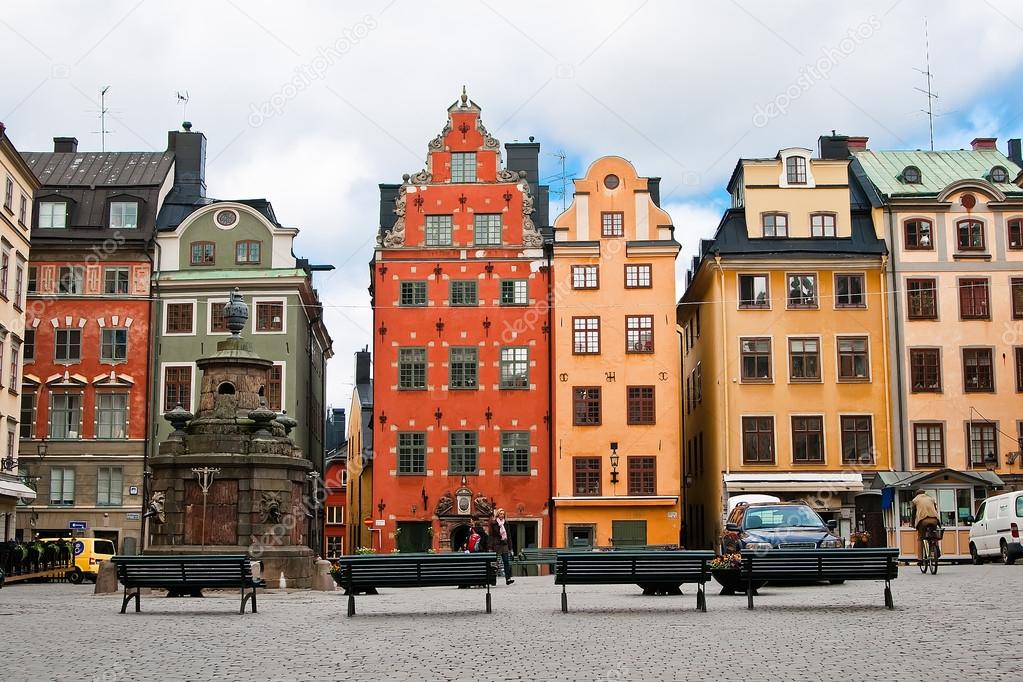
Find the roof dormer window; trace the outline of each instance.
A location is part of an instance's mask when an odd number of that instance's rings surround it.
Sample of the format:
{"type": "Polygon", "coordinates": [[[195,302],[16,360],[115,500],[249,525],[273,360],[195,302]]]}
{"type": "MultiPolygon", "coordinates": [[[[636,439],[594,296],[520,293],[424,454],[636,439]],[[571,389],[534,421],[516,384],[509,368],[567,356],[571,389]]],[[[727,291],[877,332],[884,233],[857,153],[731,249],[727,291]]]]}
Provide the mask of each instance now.
{"type": "Polygon", "coordinates": [[[39,203],[38,220],[38,227],[50,229],[64,229],[67,225],[67,203],[63,201],[43,201],[39,203]]]}
{"type": "Polygon", "coordinates": [[[785,161],[787,183],[791,185],[807,185],[807,172],[806,159],[801,156],[789,156],[785,161]]]}
{"type": "Polygon", "coordinates": [[[113,201],[110,204],[109,228],[114,229],[134,229],[138,228],[138,202],[134,201],[113,201]]]}
{"type": "Polygon", "coordinates": [[[902,173],[902,179],[905,184],[920,184],[922,180],[921,171],[915,166],[907,166],[902,173]]]}
{"type": "Polygon", "coordinates": [[[989,178],[992,183],[998,184],[1009,183],[1009,175],[1007,170],[1002,166],[994,166],[989,173],[989,178]]]}

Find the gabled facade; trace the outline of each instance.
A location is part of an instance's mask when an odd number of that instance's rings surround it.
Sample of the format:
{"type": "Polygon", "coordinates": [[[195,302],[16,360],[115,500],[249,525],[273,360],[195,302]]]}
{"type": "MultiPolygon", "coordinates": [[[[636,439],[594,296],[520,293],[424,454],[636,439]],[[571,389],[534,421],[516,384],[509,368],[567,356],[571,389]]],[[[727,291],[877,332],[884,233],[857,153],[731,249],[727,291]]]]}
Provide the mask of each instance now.
{"type": "Polygon", "coordinates": [[[506,509],[516,547],[548,545],[550,415],[548,411],[548,274],[540,228],[545,222],[546,189],[537,184],[539,143],[507,144],[508,164],[503,164],[500,143],[490,136],[480,120],[480,108],[463,94],[448,110],[448,120],[442,132],[429,143],[426,169],[404,178],[402,185],[381,185],[381,230],[371,269],[374,316],[374,429],[373,495],[380,500],[371,512],[382,536],[382,550],[456,549],[465,543],[471,516],[488,514],[495,505],[506,509]]]}
{"type": "Polygon", "coordinates": [[[669,215],[659,207],[658,178],[640,178],[631,163],[619,157],[603,157],[592,164],[583,178],[575,180],[573,203],[555,222],[553,252],[554,417],[555,433],[555,541],[558,546],[677,545],[680,541],[680,449],[678,338],[675,329],[675,262],[679,249],[669,215]]]}
{"type": "Polygon", "coordinates": [[[897,473],[886,487],[894,488],[894,503],[889,513],[890,542],[908,556],[916,554],[915,535],[910,527],[909,489],[924,486],[937,498],[946,532],[942,552],[947,558],[969,556],[968,516],[975,513],[981,500],[996,486],[1021,487],[1023,420],[1019,408],[1023,382],[1023,195],[1019,139],[1010,141],[1009,157],[997,150],[994,138],[975,138],[970,149],[946,151],[875,151],[867,148],[865,137],[852,147],[853,169],[872,193],[875,223],[883,230],[891,252],[889,266],[891,361],[893,369],[892,398],[894,463],[897,473]]]}
{"type": "Polygon", "coordinates": [[[733,207],[726,211],[712,240],[704,240],[688,274],[686,290],[678,306],[684,381],[684,476],[693,482],[686,492],[687,546],[717,547],[729,496],[761,492],[789,500],[804,500],[829,520],[835,520],[844,536],[857,526],[873,531],[873,542],[884,542],[879,496],[864,494],[878,472],[891,470],[885,280],[886,247],[873,226],[869,202],[855,182],[850,183],[849,158],[817,158],[808,149],[790,148],[769,159],[740,159],[728,186],[733,207]]]}
{"type": "Polygon", "coordinates": [[[26,273],[27,298],[24,372],[21,382],[21,450],[38,485],[39,497],[21,513],[18,526],[23,537],[67,535],[71,521],[86,525],[83,534],[110,539],[121,552],[136,551],[140,537],[144,459],[151,415],[148,408],[152,346],[150,287],[152,263],[149,245],[155,233],[156,217],[174,179],[174,152],[78,152],[75,138],[55,138],[53,152],[24,153],[23,157],[42,185],[34,197],[31,228],[33,251],[26,273]]]}
{"type": "Polygon", "coordinates": [[[40,186],[34,174],[7,136],[5,127],[0,122],[0,183],[4,183],[0,208],[0,386],[8,389],[0,392],[0,414],[6,418],[0,430],[0,443],[4,444],[0,456],[0,542],[14,539],[17,525],[16,512],[19,501],[32,503],[37,495],[27,484],[29,471],[19,467],[19,431],[31,428],[31,423],[21,424],[21,376],[25,343],[26,271],[30,245],[30,230],[33,218],[33,196],[40,186]]]}

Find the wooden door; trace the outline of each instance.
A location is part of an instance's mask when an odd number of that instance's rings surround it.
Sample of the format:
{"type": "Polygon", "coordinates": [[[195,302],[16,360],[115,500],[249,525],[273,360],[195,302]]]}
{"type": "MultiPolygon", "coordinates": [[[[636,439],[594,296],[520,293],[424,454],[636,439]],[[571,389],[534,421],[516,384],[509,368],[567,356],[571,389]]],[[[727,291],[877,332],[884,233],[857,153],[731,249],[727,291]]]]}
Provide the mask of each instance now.
{"type": "Polygon", "coordinates": [[[882,508],[882,495],[860,495],[855,498],[856,521],[858,526],[870,533],[870,537],[867,546],[873,548],[887,547],[887,541],[882,508]]]}
{"type": "Polygon", "coordinates": [[[194,545],[238,545],[237,532],[237,514],[238,484],[237,480],[214,480],[210,488],[206,501],[205,530],[205,543],[203,536],[203,497],[201,489],[197,481],[187,481],[185,488],[185,544],[194,545]]]}

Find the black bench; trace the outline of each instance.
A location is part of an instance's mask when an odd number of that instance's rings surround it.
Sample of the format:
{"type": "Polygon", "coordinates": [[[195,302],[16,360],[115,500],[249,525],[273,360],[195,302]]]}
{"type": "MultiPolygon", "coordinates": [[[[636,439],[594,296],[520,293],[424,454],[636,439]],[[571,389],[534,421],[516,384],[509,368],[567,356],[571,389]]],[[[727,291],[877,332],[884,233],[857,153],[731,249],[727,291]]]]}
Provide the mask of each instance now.
{"type": "Polygon", "coordinates": [[[750,587],[753,581],[767,581],[771,583],[860,580],[881,580],[885,581],[884,596],[885,606],[889,609],[895,608],[889,582],[898,577],[898,550],[894,548],[869,549],[863,548],[844,549],[796,549],[742,550],[741,580],[747,584],[748,609],[754,609],[753,591],[750,587]]]}
{"type": "Polygon", "coordinates": [[[496,554],[492,552],[471,553],[364,555],[344,555],[337,560],[340,575],[336,580],[348,593],[348,617],[355,615],[355,592],[382,587],[406,588],[444,586],[459,587],[486,587],[486,613],[492,613],[490,586],[496,584],[496,554]]]}
{"type": "Polygon", "coordinates": [[[708,563],[716,556],[712,551],[674,551],[619,550],[610,552],[558,552],[554,582],[563,586],[561,604],[563,612],[568,612],[566,585],[609,584],[636,584],[644,586],[656,586],[675,587],[683,583],[698,583],[697,598],[697,609],[706,612],[705,583],[712,578],[708,563]]]}
{"type": "Polygon", "coordinates": [[[189,596],[202,597],[202,588],[241,588],[241,604],[239,613],[244,614],[246,604],[250,599],[252,612],[257,613],[256,587],[265,587],[265,582],[252,576],[250,559],[244,555],[150,555],[146,556],[114,556],[111,560],[117,567],[118,580],[124,587],[124,596],[120,613],[125,613],[128,603],[134,598],[136,612],[140,612],[140,591],[142,587],[168,590],[168,597],[189,596]]]}

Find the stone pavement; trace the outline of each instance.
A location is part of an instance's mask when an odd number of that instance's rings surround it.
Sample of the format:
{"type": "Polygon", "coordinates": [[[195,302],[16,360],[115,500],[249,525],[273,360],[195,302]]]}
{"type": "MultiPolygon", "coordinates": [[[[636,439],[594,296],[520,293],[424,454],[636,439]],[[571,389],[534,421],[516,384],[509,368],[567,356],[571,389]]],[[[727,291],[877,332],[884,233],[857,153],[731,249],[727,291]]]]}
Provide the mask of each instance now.
{"type": "Polygon", "coordinates": [[[960,680],[969,677],[1019,679],[1023,641],[1019,606],[1023,583],[1023,566],[942,566],[937,576],[922,576],[915,567],[903,567],[893,586],[896,611],[883,609],[882,583],[848,583],[837,586],[764,587],[753,612],[747,612],[745,596],[719,597],[716,584],[708,587],[708,614],[695,611],[694,586],[684,586],[684,597],[644,597],[632,586],[569,587],[569,614],[560,613],[559,590],[551,577],[517,578],[515,585],[493,587],[494,614],[484,614],[484,591],[448,589],[395,590],[357,599],[358,615],[348,620],[342,593],[289,592],[260,594],[258,614],[238,615],[238,593],[214,591],[204,600],[142,596],[142,613],[119,614],[121,595],[93,595],[91,585],[10,585],[0,591],[0,625],[3,635],[3,681],[48,680],[123,682],[130,680],[650,680],[727,678],[733,680],[886,679],[960,680]]]}

